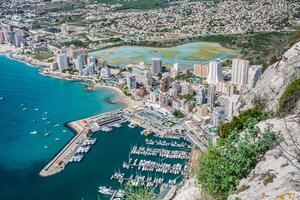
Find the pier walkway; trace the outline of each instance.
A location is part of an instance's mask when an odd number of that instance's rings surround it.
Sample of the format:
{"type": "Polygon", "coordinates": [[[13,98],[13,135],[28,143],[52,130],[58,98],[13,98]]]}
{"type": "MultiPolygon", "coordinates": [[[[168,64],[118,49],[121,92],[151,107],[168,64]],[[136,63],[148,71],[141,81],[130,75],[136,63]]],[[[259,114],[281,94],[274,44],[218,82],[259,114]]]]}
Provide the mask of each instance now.
{"type": "Polygon", "coordinates": [[[65,167],[69,162],[72,157],[76,154],[76,152],[87,139],[95,132],[101,130],[102,127],[111,125],[112,124],[120,122],[123,122],[124,119],[122,117],[124,111],[120,109],[87,118],[71,122],[67,124],[69,128],[71,128],[76,134],[74,138],[47,164],[40,172],[39,175],[44,177],[53,175],[58,173],[65,169],[65,167]]]}
{"type": "Polygon", "coordinates": [[[74,154],[75,152],[79,147],[81,142],[87,139],[90,131],[89,129],[84,129],[84,130],[75,136],[59,153],[45,166],[39,174],[40,175],[45,177],[46,176],[50,176],[55,174],[58,173],[63,170],[68,163],[70,159],[74,154]]]}

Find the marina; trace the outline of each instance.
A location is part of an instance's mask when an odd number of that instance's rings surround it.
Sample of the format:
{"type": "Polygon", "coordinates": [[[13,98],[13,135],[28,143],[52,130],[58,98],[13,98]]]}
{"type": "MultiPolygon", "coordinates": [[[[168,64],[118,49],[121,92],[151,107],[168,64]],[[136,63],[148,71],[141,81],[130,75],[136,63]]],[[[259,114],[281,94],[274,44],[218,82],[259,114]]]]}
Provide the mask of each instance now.
{"type": "Polygon", "coordinates": [[[169,189],[183,180],[187,173],[190,154],[193,145],[186,139],[187,137],[181,131],[179,126],[175,126],[176,122],[173,117],[162,112],[157,112],[155,108],[146,106],[141,108],[136,108],[120,109],[75,121],[67,123],[66,126],[70,128],[75,133],[75,137],[47,164],[40,173],[41,176],[50,176],[58,173],[65,169],[68,163],[79,163],[85,161],[84,157],[91,151],[92,147],[96,142],[93,134],[100,134],[109,133],[114,129],[119,129],[125,122],[130,129],[138,127],[143,129],[139,133],[145,137],[143,145],[133,145],[128,152],[129,157],[127,161],[124,159],[118,171],[111,175],[111,180],[115,181],[116,185],[99,185],[98,192],[102,195],[109,196],[113,199],[125,183],[130,183],[134,186],[145,186],[154,188],[159,193],[169,189]],[[177,134],[170,134],[170,132],[175,133],[177,134]]]}

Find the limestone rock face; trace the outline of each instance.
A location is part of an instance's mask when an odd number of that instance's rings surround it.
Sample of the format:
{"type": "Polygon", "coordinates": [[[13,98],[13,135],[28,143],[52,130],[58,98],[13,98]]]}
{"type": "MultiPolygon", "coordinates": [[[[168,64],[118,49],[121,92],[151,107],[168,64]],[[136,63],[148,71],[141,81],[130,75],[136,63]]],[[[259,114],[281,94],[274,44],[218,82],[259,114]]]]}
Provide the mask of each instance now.
{"type": "Polygon", "coordinates": [[[243,109],[247,109],[253,106],[253,99],[257,97],[265,98],[266,102],[266,111],[272,111],[276,112],[278,107],[279,99],[282,95],[288,85],[296,79],[300,78],[300,41],[294,45],[283,55],[281,60],[268,67],[256,84],[257,85],[242,97],[246,104],[243,109]]]}
{"type": "Polygon", "coordinates": [[[266,128],[270,123],[273,127],[273,130],[281,132],[281,135],[284,140],[275,148],[266,152],[264,156],[252,171],[247,178],[241,180],[239,185],[235,194],[228,197],[228,200],[234,200],[238,199],[245,200],[278,200],[296,200],[300,199],[300,155],[298,155],[298,159],[295,159],[296,155],[300,153],[295,145],[295,141],[298,145],[298,149],[300,146],[300,127],[299,123],[300,117],[293,115],[294,116],[289,116],[283,119],[270,119],[259,123],[258,127],[262,130],[266,128]]]}

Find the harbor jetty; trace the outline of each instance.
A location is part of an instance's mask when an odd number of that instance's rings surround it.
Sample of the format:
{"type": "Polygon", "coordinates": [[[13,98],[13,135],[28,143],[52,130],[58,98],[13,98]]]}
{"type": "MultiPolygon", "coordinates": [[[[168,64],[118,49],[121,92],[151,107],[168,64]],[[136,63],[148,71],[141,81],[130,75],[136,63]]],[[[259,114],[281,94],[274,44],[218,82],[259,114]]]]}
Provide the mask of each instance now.
{"type": "Polygon", "coordinates": [[[86,153],[90,150],[90,145],[94,144],[93,139],[90,139],[95,132],[102,130],[104,131],[108,129],[109,126],[117,126],[116,124],[124,122],[124,118],[122,116],[123,110],[117,110],[105,113],[91,117],[71,122],[66,124],[69,128],[73,130],[75,134],[74,138],[70,141],[67,144],[44,168],[40,171],[39,175],[44,177],[53,175],[58,173],[65,169],[66,165],[70,162],[80,162],[85,154],[82,153],[86,153]]]}

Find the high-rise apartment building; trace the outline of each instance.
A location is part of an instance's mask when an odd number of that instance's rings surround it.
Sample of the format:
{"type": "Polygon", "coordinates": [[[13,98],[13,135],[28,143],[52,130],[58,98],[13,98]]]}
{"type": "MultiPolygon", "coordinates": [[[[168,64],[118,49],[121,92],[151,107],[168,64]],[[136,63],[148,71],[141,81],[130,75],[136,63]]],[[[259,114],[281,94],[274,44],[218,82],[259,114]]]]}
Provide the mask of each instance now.
{"type": "Polygon", "coordinates": [[[210,84],[216,85],[219,82],[223,82],[222,67],[222,62],[218,61],[213,61],[209,63],[209,71],[207,79],[207,83],[210,84]]]}
{"type": "Polygon", "coordinates": [[[207,78],[209,71],[209,64],[195,64],[194,67],[194,75],[195,75],[202,78],[207,78]]]}
{"type": "Polygon", "coordinates": [[[248,60],[238,59],[233,59],[232,64],[232,68],[231,81],[233,84],[242,85],[247,85],[248,79],[249,62],[248,60]]]}
{"type": "Polygon", "coordinates": [[[154,75],[155,74],[162,72],[162,59],[160,58],[152,58],[152,64],[151,71],[154,75]]]}
{"type": "Polygon", "coordinates": [[[61,72],[66,69],[68,68],[68,59],[66,54],[58,54],[57,57],[57,62],[59,71],[61,72]]]}

